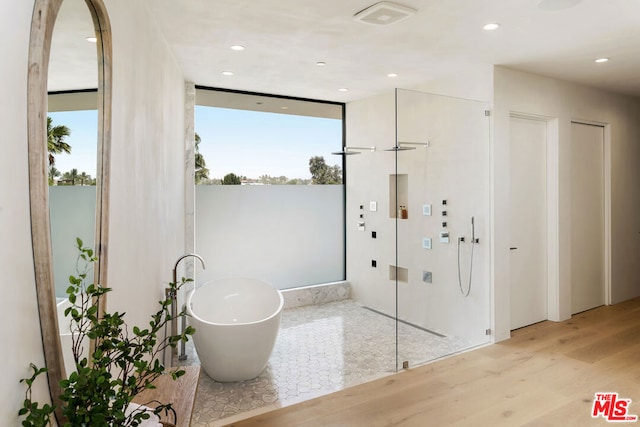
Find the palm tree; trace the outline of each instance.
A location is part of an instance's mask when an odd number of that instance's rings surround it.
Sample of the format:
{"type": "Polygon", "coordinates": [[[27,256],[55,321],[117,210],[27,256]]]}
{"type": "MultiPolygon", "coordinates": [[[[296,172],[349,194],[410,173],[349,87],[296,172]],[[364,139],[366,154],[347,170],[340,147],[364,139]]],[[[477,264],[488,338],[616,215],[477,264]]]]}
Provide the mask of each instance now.
{"type": "Polygon", "coordinates": [[[47,133],[48,137],[47,142],[47,147],[49,154],[49,164],[50,166],[55,164],[55,159],[54,154],[58,154],[64,152],[70,154],[71,152],[71,146],[63,140],[67,137],[70,136],[71,132],[69,128],[63,125],[53,126],[53,122],[52,118],[48,116],[47,119],[47,133]]]}
{"type": "Polygon", "coordinates": [[[51,165],[49,168],[48,178],[49,180],[49,184],[50,186],[55,185],[55,178],[60,177],[61,173],[58,169],[51,165]]]}
{"type": "Polygon", "coordinates": [[[195,133],[195,184],[197,185],[207,181],[209,178],[209,170],[206,166],[205,160],[203,156],[199,151],[199,146],[201,139],[197,133],[195,133]]]}
{"type": "Polygon", "coordinates": [[[77,169],[73,167],[70,172],[65,172],[62,176],[61,182],[64,182],[64,185],[75,185],[76,181],[78,181],[80,177],[77,169]]]}
{"type": "Polygon", "coordinates": [[[91,176],[86,173],[87,172],[82,172],[79,176],[80,181],[80,185],[87,185],[91,183],[91,176]]]}

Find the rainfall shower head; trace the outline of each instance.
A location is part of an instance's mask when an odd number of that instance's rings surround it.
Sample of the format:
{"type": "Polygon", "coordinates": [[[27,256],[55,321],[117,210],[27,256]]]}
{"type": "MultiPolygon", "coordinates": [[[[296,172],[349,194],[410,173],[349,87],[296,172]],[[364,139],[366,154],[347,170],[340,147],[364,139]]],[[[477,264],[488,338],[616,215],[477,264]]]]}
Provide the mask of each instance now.
{"type": "Polygon", "coordinates": [[[413,150],[416,148],[414,147],[408,147],[398,146],[394,146],[394,147],[387,149],[383,150],[386,151],[406,151],[413,150]]]}
{"type": "Polygon", "coordinates": [[[399,142],[394,146],[388,149],[385,149],[385,151],[404,151],[413,150],[417,147],[414,146],[421,146],[428,147],[430,146],[430,142],[423,143],[421,142],[399,142]]]}
{"type": "Polygon", "coordinates": [[[330,153],[333,155],[352,155],[361,154],[361,152],[351,151],[352,152],[344,150],[343,151],[333,152],[330,153]]]}
{"type": "Polygon", "coordinates": [[[343,150],[341,151],[336,152],[332,152],[331,154],[336,155],[348,155],[361,154],[362,151],[369,151],[373,152],[375,151],[375,147],[353,147],[345,146],[343,150]]]}

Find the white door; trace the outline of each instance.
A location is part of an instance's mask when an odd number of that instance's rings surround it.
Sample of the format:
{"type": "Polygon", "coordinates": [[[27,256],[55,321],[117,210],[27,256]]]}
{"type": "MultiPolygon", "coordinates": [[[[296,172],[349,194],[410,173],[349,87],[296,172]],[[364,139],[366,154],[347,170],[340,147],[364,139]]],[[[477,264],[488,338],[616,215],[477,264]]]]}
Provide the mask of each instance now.
{"type": "Polygon", "coordinates": [[[523,327],[547,319],[547,255],[546,148],[547,130],[545,121],[511,117],[510,124],[510,220],[509,228],[510,236],[510,259],[511,329],[523,327]]]}
{"type": "Polygon", "coordinates": [[[571,273],[572,299],[572,313],[577,313],[605,304],[604,286],[604,127],[580,123],[572,123],[571,128],[571,273]]]}

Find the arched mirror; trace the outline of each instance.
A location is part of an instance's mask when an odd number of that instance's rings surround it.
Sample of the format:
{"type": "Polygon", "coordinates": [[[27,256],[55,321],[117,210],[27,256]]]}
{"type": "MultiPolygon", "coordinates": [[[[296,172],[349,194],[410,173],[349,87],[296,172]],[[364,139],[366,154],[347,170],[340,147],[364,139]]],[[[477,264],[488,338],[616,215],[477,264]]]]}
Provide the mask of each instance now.
{"type": "MultiPolygon", "coordinates": [[[[80,238],[87,247],[95,247],[97,191],[97,109],[98,65],[95,32],[91,14],[84,0],[64,0],[59,10],[53,30],[48,71],[48,97],[47,134],[49,197],[49,210],[55,292],[57,304],[58,325],[65,370],[68,376],[75,368],[72,347],[72,330],[69,317],[64,316],[64,312],[70,305],[66,290],[69,285],[68,275],[76,273],[77,254],[76,238],[80,238]]],[[[90,346],[86,341],[82,347],[86,356],[90,346]]]]}
{"type": "MultiPolygon", "coordinates": [[[[54,171],[56,152],[48,151],[48,137],[53,129],[67,125],[55,122],[50,115],[49,103],[53,106],[52,110],[83,111],[93,125],[93,136],[88,138],[87,145],[94,161],[84,159],[86,168],[96,175],[89,178],[87,171],[77,171],[81,178],[88,188],[71,197],[83,198],[84,211],[80,214],[83,224],[78,228],[71,228],[69,233],[85,239],[85,245],[93,243],[99,260],[94,267],[94,277],[96,282],[106,285],[107,259],[109,159],[111,104],[111,45],[109,20],[102,0],[59,0],[36,0],[33,14],[30,43],[28,77],[28,134],[32,238],[36,284],[45,359],[52,400],[57,408],[61,407],[59,382],[66,374],[56,304],[62,299],[66,284],[58,282],[73,272],[56,271],[55,262],[66,257],[58,248],[73,245],[76,236],[68,236],[69,244],[61,241],[66,229],[59,212],[54,212],[56,205],[68,205],[69,201],[61,200],[59,196],[51,197],[49,185],[59,182],[54,171]],[[86,39],[95,36],[95,41],[86,39]]],[[[61,421],[61,411],[56,410],[56,418],[61,421]]]]}

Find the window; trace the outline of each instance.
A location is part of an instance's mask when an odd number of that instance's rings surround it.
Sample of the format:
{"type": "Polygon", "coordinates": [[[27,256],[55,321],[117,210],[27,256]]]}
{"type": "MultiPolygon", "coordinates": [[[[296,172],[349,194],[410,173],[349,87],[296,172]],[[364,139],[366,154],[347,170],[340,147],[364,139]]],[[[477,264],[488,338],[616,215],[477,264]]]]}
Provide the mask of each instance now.
{"type": "Polygon", "coordinates": [[[199,89],[196,93],[196,111],[197,155],[203,156],[207,177],[200,176],[200,184],[224,184],[196,186],[196,251],[206,259],[215,259],[217,268],[204,270],[201,279],[210,280],[225,277],[254,277],[281,289],[345,280],[344,191],[342,176],[342,157],[331,156],[331,152],[340,150],[343,145],[343,105],[232,92],[199,89]]]}
{"type": "Polygon", "coordinates": [[[201,173],[196,184],[223,184],[240,183],[244,185],[306,184],[342,184],[342,168],[341,159],[330,154],[342,148],[342,105],[250,94],[204,90],[198,90],[197,95],[196,120],[197,150],[200,157],[196,159],[196,168],[202,171],[199,164],[202,160],[207,173],[201,173]]]}

